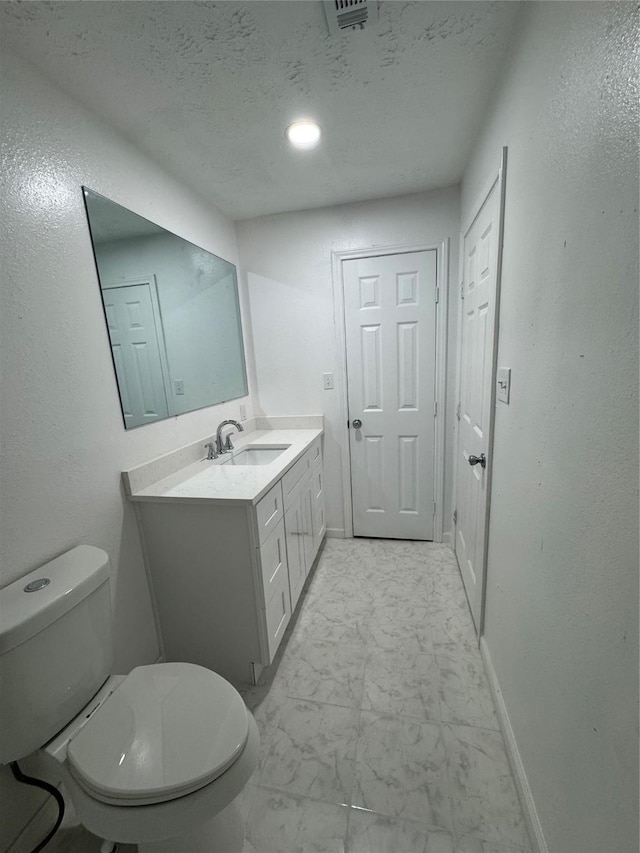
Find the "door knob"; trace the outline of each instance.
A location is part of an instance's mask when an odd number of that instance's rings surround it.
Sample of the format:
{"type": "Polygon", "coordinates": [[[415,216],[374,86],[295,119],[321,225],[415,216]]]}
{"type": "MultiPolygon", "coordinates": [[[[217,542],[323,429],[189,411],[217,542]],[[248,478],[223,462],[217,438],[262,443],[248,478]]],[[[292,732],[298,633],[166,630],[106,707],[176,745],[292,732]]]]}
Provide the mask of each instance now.
{"type": "Polygon", "coordinates": [[[362,421],[359,419],[353,419],[352,424],[353,428],[358,429],[362,428],[362,421]]]}
{"type": "Polygon", "coordinates": [[[473,466],[477,464],[480,464],[482,468],[486,468],[486,457],[484,453],[482,453],[478,456],[470,455],[468,459],[469,464],[473,466]]]}

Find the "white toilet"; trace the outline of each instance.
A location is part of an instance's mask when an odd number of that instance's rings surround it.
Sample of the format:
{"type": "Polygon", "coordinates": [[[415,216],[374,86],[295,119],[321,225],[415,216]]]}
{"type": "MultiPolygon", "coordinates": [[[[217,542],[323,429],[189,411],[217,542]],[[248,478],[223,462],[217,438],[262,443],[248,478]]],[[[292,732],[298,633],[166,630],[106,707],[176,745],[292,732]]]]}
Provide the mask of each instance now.
{"type": "Polygon", "coordinates": [[[138,844],[140,852],[163,851],[178,853],[241,849],[242,827],[233,801],[243,789],[257,765],[259,738],[256,724],[238,692],[220,676],[199,666],[185,663],[170,663],[139,667],[126,676],[111,676],[112,646],[108,555],[97,547],[79,546],[0,591],[0,763],[5,764],[34,754],[29,765],[51,782],[63,781],[82,824],[101,839],[138,844]]]}

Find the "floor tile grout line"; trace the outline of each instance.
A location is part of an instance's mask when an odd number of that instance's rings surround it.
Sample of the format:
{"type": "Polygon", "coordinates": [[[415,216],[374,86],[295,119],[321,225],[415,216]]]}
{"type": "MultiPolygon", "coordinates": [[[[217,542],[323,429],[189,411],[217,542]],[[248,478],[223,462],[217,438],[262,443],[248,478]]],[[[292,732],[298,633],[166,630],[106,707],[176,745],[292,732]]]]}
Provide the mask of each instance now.
{"type": "Polygon", "coordinates": [[[299,801],[306,801],[334,806],[338,808],[350,809],[350,805],[345,802],[338,802],[334,799],[325,799],[315,796],[293,792],[285,788],[270,784],[257,783],[255,787],[283,795],[299,801]]]}

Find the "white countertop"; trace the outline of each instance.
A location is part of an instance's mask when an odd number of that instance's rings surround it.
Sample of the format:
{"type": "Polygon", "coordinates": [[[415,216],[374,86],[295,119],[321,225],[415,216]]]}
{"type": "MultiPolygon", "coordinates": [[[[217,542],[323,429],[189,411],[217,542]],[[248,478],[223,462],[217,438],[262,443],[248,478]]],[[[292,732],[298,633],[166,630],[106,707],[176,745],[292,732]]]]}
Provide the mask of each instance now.
{"type": "Polygon", "coordinates": [[[224,464],[229,455],[224,455],[216,460],[209,461],[204,458],[143,488],[131,491],[129,496],[132,501],[193,503],[227,502],[256,504],[323,432],[322,428],[311,429],[292,429],[254,430],[245,435],[233,435],[234,454],[249,446],[289,445],[272,463],[258,465],[240,465],[224,464]]]}

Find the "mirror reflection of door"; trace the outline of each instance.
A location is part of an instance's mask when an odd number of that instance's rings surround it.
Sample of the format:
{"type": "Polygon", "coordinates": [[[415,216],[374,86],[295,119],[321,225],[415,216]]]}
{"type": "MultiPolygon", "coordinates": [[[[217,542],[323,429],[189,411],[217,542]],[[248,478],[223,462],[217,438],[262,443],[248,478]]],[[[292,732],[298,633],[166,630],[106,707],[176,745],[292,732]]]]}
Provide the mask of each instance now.
{"type": "Polygon", "coordinates": [[[161,325],[153,304],[151,281],[138,283],[106,285],[103,289],[104,303],[111,343],[114,365],[120,389],[124,419],[127,429],[167,417],[169,413],[165,388],[162,353],[164,342],[161,325]]]}

